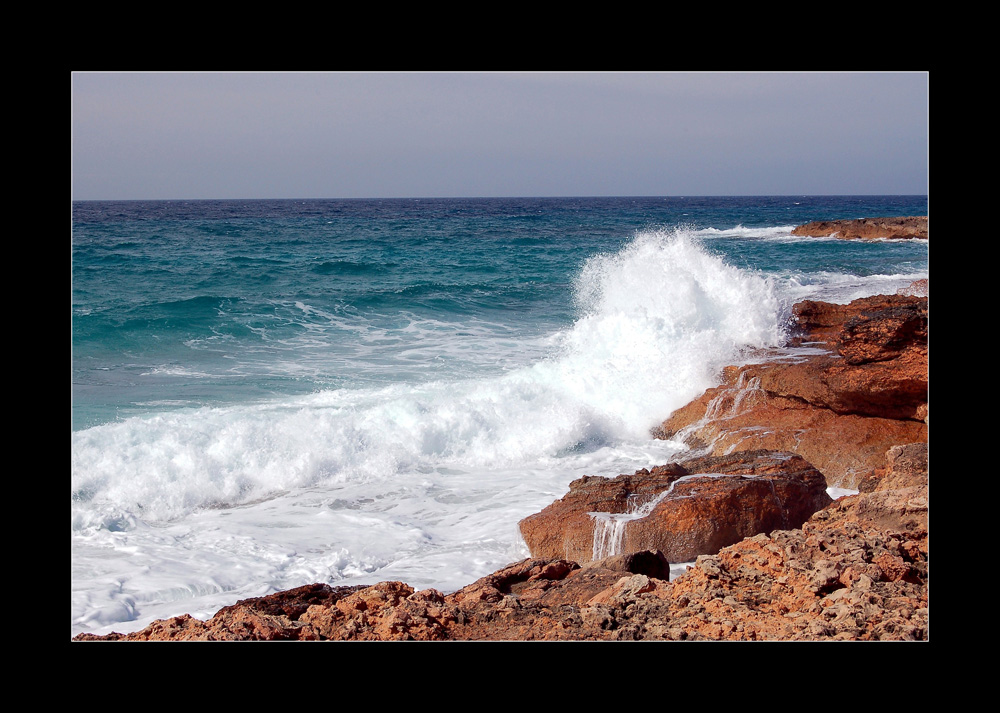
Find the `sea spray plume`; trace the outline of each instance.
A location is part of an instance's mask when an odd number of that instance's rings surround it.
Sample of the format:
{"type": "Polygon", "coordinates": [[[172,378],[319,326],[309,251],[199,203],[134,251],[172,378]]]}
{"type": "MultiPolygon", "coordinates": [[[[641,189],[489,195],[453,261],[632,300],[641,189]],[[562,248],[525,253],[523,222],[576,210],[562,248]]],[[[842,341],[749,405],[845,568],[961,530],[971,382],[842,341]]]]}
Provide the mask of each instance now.
{"type": "Polygon", "coordinates": [[[776,345],[782,338],[779,301],[770,281],[758,274],[733,267],[708,251],[689,229],[642,231],[618,253],[598,255],[587,261],[575,283],[575,298],[583,315],[565,337],[563,363],[568,383],[578,384],[577,397],[613,413],[628,434],[636,435],[716,382],[717,372],[743,348],[776,345]]]}
{"type": "Polygon", "coordinates": [[[777,302],[772,285],[761,275],[726,264],[723,259],[710,253],[692,231],[679,228],[672,230],[642,231],[618,253],[598,255],[588,260],[575,283],[575,300],[585,317],[614,313],[627,316],[642,315],[655,319],[659,334],[664,336],[701,329],[712,330],[734,344],[768,344],[781,336],[775,332],[777,302]]]}

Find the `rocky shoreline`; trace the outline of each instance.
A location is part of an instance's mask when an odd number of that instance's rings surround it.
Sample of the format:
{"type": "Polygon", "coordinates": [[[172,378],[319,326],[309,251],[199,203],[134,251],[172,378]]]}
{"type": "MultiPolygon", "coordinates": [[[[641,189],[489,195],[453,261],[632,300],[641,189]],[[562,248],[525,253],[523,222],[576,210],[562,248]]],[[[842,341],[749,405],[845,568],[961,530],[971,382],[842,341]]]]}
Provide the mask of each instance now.
{"type": "Polygon", "coordinates": [[[235,603],[203,622],[186,615],[156,622],[133,634],[77,635],[74,641],[293,640],[305,641],[480,640],[926,640],[928,636],[928,442],[927,280],[896,295],[868,297],[843,305],[807,301],[794,306],[795,334],[787,348],[749,354],[745,365],[726,368],[723,382],[671,415],[654,434],[683,441],[691,450],[688,459],[612,478],[585,476],[571,483],[567,495],[518,524],[533,557],[508,566],[450,594],[394,582],[348,587],[315,584],[235,603]],[[670,581],[669,562],[695,561],[686,573],[670,581]],[[831,501],[828,486],[856,489],[858,494],[831,501]]]}

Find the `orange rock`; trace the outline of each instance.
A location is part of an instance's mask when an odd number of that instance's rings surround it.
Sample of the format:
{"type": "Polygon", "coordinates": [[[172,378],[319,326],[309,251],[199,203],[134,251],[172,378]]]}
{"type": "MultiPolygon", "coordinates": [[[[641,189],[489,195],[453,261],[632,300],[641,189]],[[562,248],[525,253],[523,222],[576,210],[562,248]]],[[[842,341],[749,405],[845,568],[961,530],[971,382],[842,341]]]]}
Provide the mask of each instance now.
{"type": "Polygon", "coordinates": [[[768,452],[744,452],[737,455],[703,458],[614,478],[585,477],[571,483],[569,493],[540,512],[518,523],[524,540],[535,557],[560,557],[582,563],[616,554],[658,549],[671,562],[689,561],[701,554],[708,554],[760,532],[797,527],[813,513],[830,502],[822,474],[796,455],[768,452]]]}
{"type": "Polygon", "coordinates": [[[927,298],[905,296],[878,296],[840,305],[806,301],[795,306],[798,333],[795,344],[814,347],[799,354],[775,350],[767,362],[725,369],[725,382],[671,415],[655,432],[656,437],[680,439],[690,447],[714,454],[761,449],[787,450],[803,456],[824,474],[831,486],[852,487],[882,464],[885,451],[896,444],[927,441],[927,298]]]}

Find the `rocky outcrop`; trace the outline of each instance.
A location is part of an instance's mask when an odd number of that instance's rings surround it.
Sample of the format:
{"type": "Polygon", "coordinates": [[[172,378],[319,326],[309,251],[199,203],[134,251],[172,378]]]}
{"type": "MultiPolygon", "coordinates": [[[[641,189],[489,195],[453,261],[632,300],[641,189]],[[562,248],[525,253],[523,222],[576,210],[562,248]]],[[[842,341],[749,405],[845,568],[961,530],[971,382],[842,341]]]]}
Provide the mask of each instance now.
{"type": "MultiPolygon", "coordinates": [[[[927,558],[928,546],[926,473],[900,472],[892,464],[885,470],[885,485],[906,485],[843,498],[813,515],[800,529],[777,531],[747,539],[714,555],[699,558],[691,571],[656,592],[668,600],[667,633],[668,638],[762,640],[920,640],[928,637],[927,558]]],[[[926,443],[907,446],[908,452],[926,452],[926,443]]]]}
{"type": "Polygon", "coordinates": [[[792,230],[792,235],[815,237],[835,236],[842,239],[928,239],[928,216],[911,216],[902,217],[869,218],[850,220],[817,221],[798,226],[792,230]]]}
{"type": "Polygon", "coordinates": [[[659,550],[671,562],[691,561],[701,554],[713,554],[721,548],[761,532],[798,527],[817,510],[831,503],[822,474],[800,457],[791,454],[760,451],[696,459],[611,478],[586,476],[571,483],[568,495],[519,523],[520,531],[533,556],[546,558],[559,557],[583,563],[624,552],[659,550]]]}
{"type": "Polygon", "coordinates": [[[775,350],[758,363],[723,370],[724,382],[671,415],[656,432],[659,437],[679,439],[692,448],[716,455],[759,449],[783,450],[799,454],[824,474],[830,486],[853,487],[883,462],[885,452],[895,444],[926,441],[928,416],[927,297],[894,295],[859,299],[845,306],[808,301],[795,305],[796,332],[790,344],[803,350],[775,350]]]}

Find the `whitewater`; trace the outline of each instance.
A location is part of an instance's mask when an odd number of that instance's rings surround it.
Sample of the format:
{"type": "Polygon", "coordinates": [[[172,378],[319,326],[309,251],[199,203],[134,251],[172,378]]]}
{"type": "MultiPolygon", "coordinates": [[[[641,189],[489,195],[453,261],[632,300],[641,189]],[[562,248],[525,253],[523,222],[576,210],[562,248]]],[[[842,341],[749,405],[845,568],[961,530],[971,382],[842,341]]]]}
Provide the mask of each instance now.
{"type": "Polygon", "coordinates": [[[626,204],[536,218],[538,211],[490,204],[488,217],[457,201],[446,218],[412,204],[400,213],[368,222],[364,234],[343,230],[316,243],[308,231],[336,223],[328,214],[253,215],[193,216],[144,216],[80,219],[74,235],[74,427],[71,437],[71,633],[134,632],[156,619],[187,613],[203,620],[235,601],[315,582],[342,586],[400,579],[414,587],[452,591],[528,555],[516,523],[565,494],[570,481],[585,474],[612,476],[666,463],[684,453],[681,443],[653,439],[649,431],[673,411],[718,382],[721,367],[747,359],[753,349],[782,344],[792,303],[808,297],[838,301],[894,290],[927,275],[926,245],[877,245],[879,267],[850,270],[857,246],[791,237],[792,223],[766,217],[753,226],[715,215],[733,201],[705,216],[678,215],[672,223],[619,228],[626,204]],[[572,229],[583,222],[601,239],[584,244],[572,229]]]}

